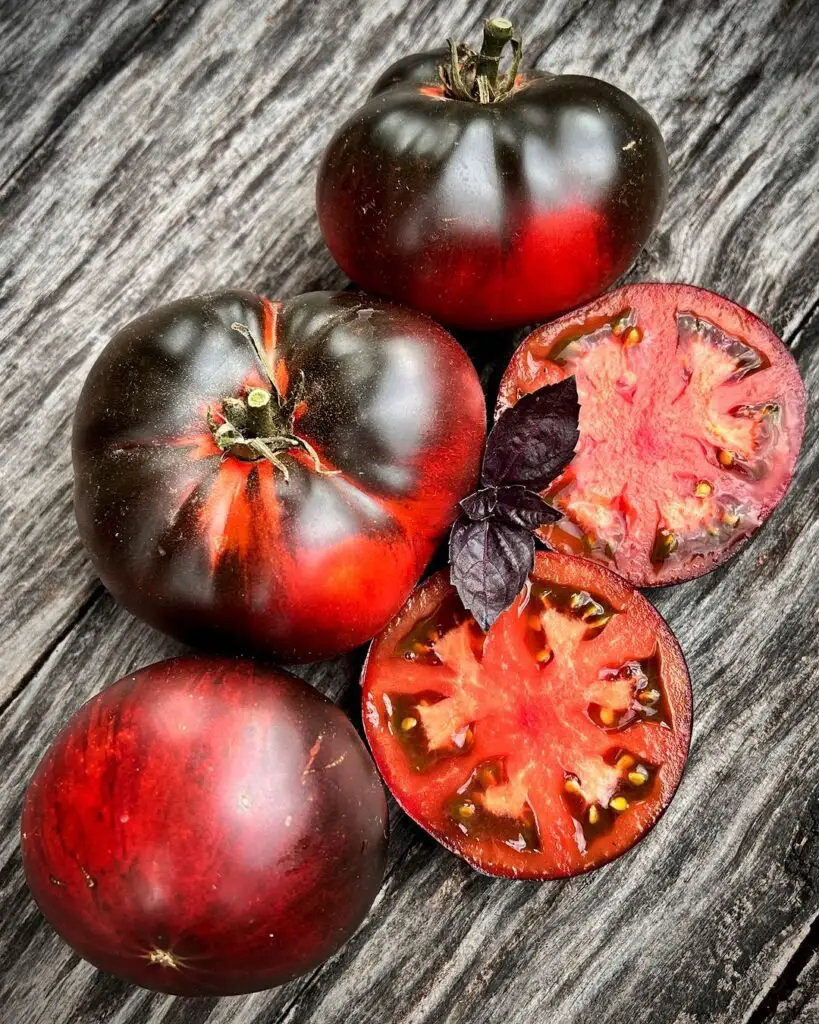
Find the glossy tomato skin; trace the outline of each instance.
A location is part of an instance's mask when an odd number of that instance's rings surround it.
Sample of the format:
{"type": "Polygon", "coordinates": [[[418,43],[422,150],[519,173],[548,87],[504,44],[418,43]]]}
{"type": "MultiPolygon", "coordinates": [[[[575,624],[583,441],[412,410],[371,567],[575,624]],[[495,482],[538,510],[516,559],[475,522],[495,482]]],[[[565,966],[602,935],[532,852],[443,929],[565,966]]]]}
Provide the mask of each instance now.
{"type": "Polygon", "coordinates": [[[484,637],[474,623],[470,641],[457,647],[453,661],[438,643],[439,664],[433,664],[427,653],[416,657],[407,642],[438,608],[454,600],[461,607],[445,570],[425,579],[390,625],[372,642],[362,674],[362,713],[368,743],[387,788],[404,811],[446,848],[486,875],[534,881],[556,880],[589,872],[624,854],[653,829],[678,790],[688,753],[692,726],[692,693],[686,662],[674,634],[653,606],[619,576],[586,560],[538,550],[529,585],[484,637]],[[644,800],[637,789],[627,791],[633,804],[587,843],[581,821],[571,819],[564,780],[585,777],[581,766],[619,749],[652,766],[644,800]],[[452,801],[466,792],[469,777],[490,762],[503,762],[513,793],[522,791],[534,808],[537,848],[486,833],[476,841],[451,814],[452,801]],[[608,729],[591,718],[585,704],[599,683],[599,671],[605,674],[636,659],[657,659],[665,720],[662,726],[639,721],[608,729]],[[530,586],[547,580],[605,601],[616,613],[596,638],[578,640],[577,629],[582,627],[582,607],[566,635],[552,621],[532,632],[527,626],[532,611],[530,586]],[[420,727],[417,722],[402,736],[403,726],[420,712],[400,704],[414,693],[432,703],[433,710],[454,702],[446,715],[460,738],[442,758],[412,764],[405,741],[420,727]],[[530,643],[533,635],[553,646],[549,659],[539,665],[530,643]]]}
{"type": "Polygon", "coordinates": [[[380,887],[386,855],[387,808],[384,792],[369,755],[344,714],[303,682],[284,672],[237,660],[186,657],[151,666],[119,681],[92,699],[73,716],[46,753],[26,792],[22,822],[22,853],[27,880],[40,909],[63,938],[94,965],[151,989],[185,995],[226,995],[270,988],[311,969],[330,955],[358,928],[380,887]]]}
{"type": "Polygon", "coordinates": [[[317,193],[319,221],[327,245],[342,269],[360,286],[425,311],[441,322],[478,330],[512,327],[545,319],[599,295],[630,266],[657,223],[665,201],[668,173],[666,153],[658,127],[642,106],[612,85],[590,77],[531,72],[518,76],[516,90],[503,101],[485,104],[445,98],[437,70],[447,57],[443,51],[405,57],[382,75],[369,101],[345,123],[330,142],[319,171],[317,193]]]}
{"type": "Polygon", "coordinates": [[[81,536],[105,585],[134,615],[185,641],[301,662],[331,656],[366,642],[404,602],[454,517],[457,503],[476,483],[486,426],[485,404],[476,371],[456,341],[424,315],[352,294],[312,293],[276,304],[247,292],[229,291],[180,300],[137,319],[116,335],[93,366],[80,397],[74,424],[75,509],[81,536]],[[278,389],[286,398],[303,372],[305,389],[295,412],[294,432],[309,441],[321,460],[319,470],[303,450],[282,455],[288,476],[265,459],[248,462],[218,448],[207,421],[226,397],[240,397],[266,382],[248,333],[262,345],[278,389]]]}

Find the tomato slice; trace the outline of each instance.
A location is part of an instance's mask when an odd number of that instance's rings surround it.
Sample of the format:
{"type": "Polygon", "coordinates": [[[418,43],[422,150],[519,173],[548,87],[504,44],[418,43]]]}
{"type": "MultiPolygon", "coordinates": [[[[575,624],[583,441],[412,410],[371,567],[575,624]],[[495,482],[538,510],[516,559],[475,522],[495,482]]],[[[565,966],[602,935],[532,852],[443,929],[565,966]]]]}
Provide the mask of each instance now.
{"type": "Polygon", "coordinates": [[[527,587],[485,636],[463,607],[444,569],[419,587],[399,615],[371,646],[362,680],[365,729],[375,760],[390,790],[404,810],[442,844],[481,871],[491,875],[535,879],[561,878],[594,869],[630,849],[656,822],[678,787],[687,754],[691,728],[691,692],[687,668],[675,637],[651,604],[616,575],[588,560],[540,551],[527,587]]]}
{"type": "Polygon", "coordinates": [[[498,404],[499,414],[525,394],[574,373],[580,399],[580,440],[573,461],[544,495],[564,516],[541,532],[544,540],[558,551],[590,558],[615,570],[637,587],[667,584],[702,575],[734,553],[766,520],[786,492],[794,470],[804,428],[805,393],[795,361],[780,340],[757,317],[721,296],[695,287],[650,283],[626,287],[533,332],[518,348],[503,378],[498,404]]]}

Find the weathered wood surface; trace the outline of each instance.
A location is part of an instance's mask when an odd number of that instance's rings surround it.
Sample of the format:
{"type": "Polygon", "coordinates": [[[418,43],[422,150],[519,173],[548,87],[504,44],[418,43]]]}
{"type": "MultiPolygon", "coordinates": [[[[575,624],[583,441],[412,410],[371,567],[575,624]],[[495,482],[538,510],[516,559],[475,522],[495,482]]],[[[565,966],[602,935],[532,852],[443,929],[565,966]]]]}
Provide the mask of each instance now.
{"type": "MultiPolygon", "coordinates": [[[[633,853],[594,875],[564,884],[503,883],[476,876],[395,811],[388,880],[365,926],[337,956],[311,975],[279,990],[240,999],[184,1001],[145,993],[98,973],[70,953],[43,922],[24,889],[16,826],[23,787],[46,744],[80,701],[125,672],[180,649],[119,610],[96,582],[77,540],[70,509],[69,426],[78,388],[94,356],[117,325],[160,301],[224,283],[277,295],[344,283],[318,238],[312,202],[315,162],[333,128],[361,97],[367,81],[400,53],[434,44],[450,34],[473,38],[494,4],[413,0],[356,3],[210,0],[75,2],[0,0],[0,125],[0,282],[2,377],[0,384],[0,702],[0,1018],[4,1024],[134,1024],[138,1022],[471,1024],[622,1023],[816,1024],[819,1019],[819,766],[816,759],[819,440],[812,416],[795,487],[757,540],[730,565],[699,581],[651,596],[676,631],[691,665],[696,695],[693,752],[680,792],[660,826],[633,853]]],[[[811,0],[708,4],[522,0],[504,8],[525,26],[530,58],[542,67],[598,74],[641,98],[661,124],[672,159],[672,192],[664,220],[632,276],[689,281],[725,292],[769,320],[793,348],[813,395],[819,385],[819,283],[815,256],[819,233],[819,114],[816,48],[819,14],[811,0]]],[[[359,654],[303,671],[356,717],[359,654]]],[[[485,343],[477,351],[490,388],[494,375],[485,343]]]]}

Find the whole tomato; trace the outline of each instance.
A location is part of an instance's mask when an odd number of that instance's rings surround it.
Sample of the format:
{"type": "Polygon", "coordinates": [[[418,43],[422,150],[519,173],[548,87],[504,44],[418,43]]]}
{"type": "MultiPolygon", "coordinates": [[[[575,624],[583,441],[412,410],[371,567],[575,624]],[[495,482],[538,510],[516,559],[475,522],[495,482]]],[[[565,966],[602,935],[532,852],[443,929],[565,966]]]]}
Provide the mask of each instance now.
{"type": "Polygon", "coordinates": [[[369,100],[337,132],[324,155],[317,186],[318,217],[325,240],[338,264],[358,285],[425,311],[442,322],[473,329],[498,329],[543,320],[598,296],[630,266],[660,218],[667,190],[667,156],[658,126],[637,102],[614,86],[590,77],[518,70],[521,45],[508,20],[494,19],[487,23],[481,54],[459,48],[416,54],[395,63],[378,81],[369,100]],[[514,55],[509,72],[499,77],[499,57],[511,39],[514,55]]]}
{"type": "Polygon", "coordinates": [[[93,366],[80,396],[74,424],[75,507],[80,533],[103,583],[124,606],[153,626],[189,642],[260,652],[292,662],[330,657],[361,644],[383,628],[407,598],[456,513],[457,502],[476,484],[486,425],[485,404],[477,375],[465,352],[447,332],[419,313],[353,294],[311,293],[277,303],[247,292],[229,291],[179,300],[135,320],[114,337],[93,366]]]}
{"type": "Polygon", "coordinates": [[[141,669],[102,691],[74,714],[45,753],[26,791],[20,842],[27,881],[43,914],[74,949],[97,967],[154,990],[198,997],[246,993],[278,985],[314,968],[346,942],[364,918],[381,885],[387,850],[387,803],[374,764],[345,714],[309,686],[287,673],[246,659],[178,658],[141,669]]]}

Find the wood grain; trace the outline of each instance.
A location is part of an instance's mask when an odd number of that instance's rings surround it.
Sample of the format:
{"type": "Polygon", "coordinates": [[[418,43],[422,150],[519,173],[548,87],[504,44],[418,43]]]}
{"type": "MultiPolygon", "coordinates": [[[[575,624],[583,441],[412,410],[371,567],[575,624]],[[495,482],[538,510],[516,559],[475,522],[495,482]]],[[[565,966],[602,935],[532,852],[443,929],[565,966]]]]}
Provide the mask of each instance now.
{"type": "MultiPolygon", "coordinates": [[[[141,1022],[418,1024],[543,1022],[817,1024],[819,901],[819,771],[816,754],[819,445],[812,416],[796,483],[769,526],[736,560],[706,578],[651,596],[677,633],[691,665],[696,697],[693,753],[681,790],[661,824],[632,854],[585,879],[559,884],[502,883],[474,875],[395,811],[388,880],[366,924],[339,954],[308,977],[275,991],[241,999],[182,1001],[145,993],[98,973],[70,953],[43,922],[25,891],[17,847],[17,820],[23,787],[49,740],[80,702],[124,672],[180,650],[118,609],[97,584],[76,539],[70,507],[69,429],[73,403],[90,362],[117,326],[160,301],[223,284],[243,285],[275,296],[344,282],[320,243],[312,202],[315,162],[335,125],[358,103],[370,79],[395,57],[454,35],[471,38],[495,5],[394,0],[344,5],[260,0],[171,0],[161,8],[125,0],[27,5],[0,0],[4,148],[0,160],[0,294],[4,378],[0,385],[0,666],[0,767],[0,1002],[4,1024],[141,1022]]],[[[530,60],[545,68],[597,74],[631,92],[658,117],[672,157],[672,193],[659,230],[631,276],[688,281],[727,293],[768,320],[793,347],[812,394],[819,383],[816,247],[819,240],[819,96],[815,42],[819,19],[810,1],[710,3],[507,2],[505,12],[524,24],[530,60]]],[[[303,672],[356,718],[359,653],[303,672]]],[[[510,344],[508,338],[472,343],[490,391],[510,344]]]]}

